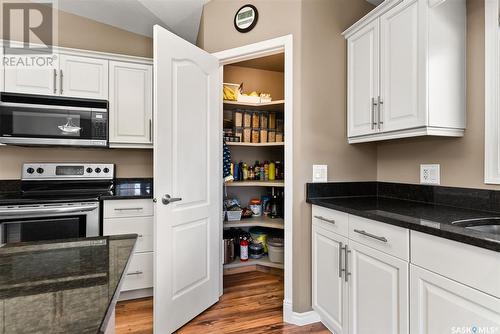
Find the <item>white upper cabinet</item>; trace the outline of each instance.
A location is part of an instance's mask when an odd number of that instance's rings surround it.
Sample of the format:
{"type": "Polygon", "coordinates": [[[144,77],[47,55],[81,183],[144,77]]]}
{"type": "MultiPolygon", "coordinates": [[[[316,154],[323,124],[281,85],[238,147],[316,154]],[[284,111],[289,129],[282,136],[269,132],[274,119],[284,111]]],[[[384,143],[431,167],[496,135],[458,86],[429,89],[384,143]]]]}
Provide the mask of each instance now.
{"type": "Polygon", "coordinates": [[[109,93],[110,147],[132,147],[151,146],[152,140],[152,65],[123,62],[111,61],[109,75],[109,93]]]}
{"type": "Polygon", "coordinates": [[[63,96],[99,99],[108,99],[108,60],[95,58],[61,54],[59,60],[60,67],[59,74],[59,94],[63,96]]]}
{"type": "Polygon", "coordinates": [[[57,95],[58,68],[42,68],[38,69],[28,68],[23,68],[5,67],[4,86],[4,90],[7,92],[31,94],[52,95],[57,95]]]}
{"type": "Polygon", "coordinates": [[[465,125],[465,71],[466,13],[465,0],[404,0],[402,1],[386,1],[344,32],[348,45],[348,136],[351,143],[427,135],[446,136],[463,136],[465,125]]]}
{"type": "Polygon", "coordinates": [[[351,111],[348,115],[349,119],[348,124],[349,125],[348,132],[349,137],[354,136],[367,135],[375,132],[376,119],[375,118],[375,98],[378,94],[379,88],[379,26],[378,21],[373,21],[356,32],[348,41],[348,103],[351,111]]]}

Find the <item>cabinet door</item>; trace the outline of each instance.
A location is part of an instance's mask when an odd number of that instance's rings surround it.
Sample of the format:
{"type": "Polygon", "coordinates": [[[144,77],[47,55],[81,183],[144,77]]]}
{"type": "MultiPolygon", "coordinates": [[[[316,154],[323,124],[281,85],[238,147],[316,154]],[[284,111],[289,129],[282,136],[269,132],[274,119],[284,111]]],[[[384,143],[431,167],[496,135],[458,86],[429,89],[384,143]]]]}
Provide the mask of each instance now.
{"type": "Polygon", "coordinates": [[[115,144],[133,144],[152,144],[152,65],[147,65],[112,61],[110,64],[110,95],[109,99],[110,113],[109,117],[110,123],[110,143],[112,147],[115,144]]]}
{"type": "Polygon", "coordinates": [[[376,122],[374,100],[379,96],[379,21],[377,19],[360,30],[348,39],[348,136],[350,137],[370,134],[377,131],[376,122]]]}
{"type": "Polygon", "coordinates": [[[350,259],[348,269],[351,274],[349,278],[349,328],[351,334],[399,334],[408,333],[408,275],[409,263],[353,241],[349,241],[350,259]]]}
{"type": "Polygon", "coordinates": [[[380,96],[381,100],[379,117],[381,122],[381,128],[384,132],[424,126],[426,122],[425,85],[425,46],[419,39],[424,33],[419,23],[421,7],[426,6],[426,1],[410,0],[403,2],[380,17],[380,45],[381,65],[380,96]]]}
{"type": "Polygon", "coordinates": [[[108,60],[70,55],[60,55],[59,89],[60,95],[74,97],[101,99],[108,100],[108,60]]]}
{"type": "Polygon", "coordinates": [[[416,266],[410,264],[410,283],[411,289],[410,297],[411,303],[410,326],[412,334],[457,333],[497,333],[500,328],[500,299],[494,297],[416,266]]]}
{"type": "Polygon", "coordinates": [[[58,68],[35,68],[13,67],[6,67],[4,69],[4,91],[16,93],[50,95],[55,95],[59,92],[56,91],[56,84],[58,76],[58,68]]]}
{"type": "Polygon", "coordinates": [[[344,278],[343,271],[343,255],[342,248],[346,244],[348,239],[334,233],[325,230],[313,223],[312,232],[312,281],[313,293],[312,300],[313,308],[320,316],[323,323],[333,332],[337,334],[348,333],[348,328],[347,285],[344,278]]]}

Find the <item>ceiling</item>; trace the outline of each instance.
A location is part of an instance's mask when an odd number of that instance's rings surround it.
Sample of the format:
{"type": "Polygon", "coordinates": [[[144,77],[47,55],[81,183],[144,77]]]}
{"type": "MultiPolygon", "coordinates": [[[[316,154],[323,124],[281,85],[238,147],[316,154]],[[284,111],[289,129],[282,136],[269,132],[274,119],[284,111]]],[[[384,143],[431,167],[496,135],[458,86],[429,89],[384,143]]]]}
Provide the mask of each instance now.
{"type": "Polygon", "coordinates": [[[152,37],[152,25],[159,24],[181,37],[194,44],[197,38],[203,5],[210,0],[58,0],[57,3],[60,10],[84,17],[142,35],[152,37]]]}

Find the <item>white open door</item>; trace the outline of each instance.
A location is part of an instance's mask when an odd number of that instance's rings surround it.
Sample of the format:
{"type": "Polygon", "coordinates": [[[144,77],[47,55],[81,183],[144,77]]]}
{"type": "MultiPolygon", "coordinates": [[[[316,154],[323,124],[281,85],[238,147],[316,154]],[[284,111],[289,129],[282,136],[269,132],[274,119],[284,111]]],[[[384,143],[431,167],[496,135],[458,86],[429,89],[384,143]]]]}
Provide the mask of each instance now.
{"type": "Polygon", "coordinates": [[[222,143],[219,112],[221,95],[219,64],[216,58],[159,26],[154,26],[154,118],[155,122],[154,151],[154,192],[157,199],[155,217],[154,333],[164,334],[173,332],[217,301],[219,297],[220,270],[220,221],[222,217],[221,192],[221,160],[219,156],[222,143]]]}

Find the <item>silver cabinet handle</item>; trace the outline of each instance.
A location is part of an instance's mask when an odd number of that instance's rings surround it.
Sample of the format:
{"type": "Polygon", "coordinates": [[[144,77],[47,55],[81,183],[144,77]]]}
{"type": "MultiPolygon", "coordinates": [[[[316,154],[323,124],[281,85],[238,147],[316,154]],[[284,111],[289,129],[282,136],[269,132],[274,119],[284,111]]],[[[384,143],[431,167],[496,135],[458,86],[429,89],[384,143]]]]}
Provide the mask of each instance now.
{"type": "Polygon", "coordinates": [[[381,241],[385,243],[389,242],[388,241],[385,237],[381,236],[379,236],[369,233],[364,230],[360,230],[354,229],[354,233],[355,232],[362,235],[375,239],[381,241]]]}
{"type": "Polygon", "coordinates": [[[372,97],[371,110],[371,114],[372,118],[371,123],[371,129],[373,130],[377,124],[376,120],[375,119],[375,107],[377,106],[377,102],[374,97],[372,97]]]}
{"type": "Polygon", "coordinates": [[[381,109],[384,102],[383,101],[379,95],[378,98],[378,129],[381,129],[381,125],[385,123],[382,120],[382,113],[381,109]]]}
{"type": "Polygon", "coordinates": [[[130,208],[114,208],[115,211],[139,211],[144,209],[141,207],[132,207],[130,208]]]}
{"type": "Polygon", "coordinates": [[[53,91],[55,95],[57,92],[57,71],[55,68],[53,71],[53,87],[54,85],[53,91]]]}
{"type": "Polygon", "coordinates": [[[342,256],[343,244],[341,241],[339,244],[339,250],[338,263],[339,261],[338,268],[338,272],[339,278],[342,278],[342,272],[346,270],[342,268],[342,256]]]}
{"type": "Polygon", "coordinates": [[[152,119],[149,119],[149,139],[151,143],[152,141],[152,119]]]}
{"type": "Polygon", "coordinates": [[[345,282],[348,282],[348,279],[351,274],[348,268],[349,268],[348,261],[349,257],[348,256],[351,251],[349,250],[347,245],[345,245],[345,270],[344,268],[345,274],[345,282]]]}
{"type": "Polygon", "coordinates": [[[314,218],[327,222],[333,224],[335,224],[335,220],[325,218],[322,216],[316,216],[315,214],[314,218]]]}
{"type": "Polygon", "coordinates": [[[136,271],[134,272],[127,273],[128,276],[136,275],[140,275],[144,273],[141,271],[136,271]]]}
{"type": "Polygon", "coordinates": [[[60,70],[60,94],[63,94],[63,70],[60,70]]]}
{"type": "Polygon", "coordinates": [[[181,201],[183,199],[181,198],[174,198],[167,194],[168,195],[165,195],[162,199],[162,203],[165,205],[167,205],[173,202],[181,201]]]}

